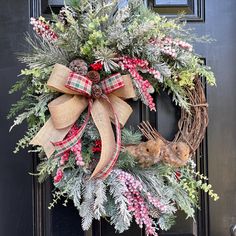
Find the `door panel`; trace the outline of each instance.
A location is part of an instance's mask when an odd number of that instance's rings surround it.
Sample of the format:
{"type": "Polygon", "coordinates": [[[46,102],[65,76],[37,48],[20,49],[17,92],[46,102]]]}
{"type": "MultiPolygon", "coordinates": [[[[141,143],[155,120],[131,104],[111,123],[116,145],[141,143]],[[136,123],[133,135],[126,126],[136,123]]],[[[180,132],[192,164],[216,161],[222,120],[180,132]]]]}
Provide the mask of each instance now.
{"type": "Polygon", "coordinates": [[[203,0],[152,0],[148,0],[148,6],[153,9],[160,14],[165,15],[169,17],[176,17],[178,14],[185,13],[185,17],[188,22],[204,22],[205,18],[205,1],[203,0]]]}
{"type": "Polygon", "coordinates": [[[208,1],[206,3],[206,9],[209,9],[205,24],[197,29],[201,32],[207,32],[218,40],[213,44],[201,49],[201,53],[205,52],[208,64],[210,64],[215,72],[217,80],[217,88],[209,89],[208,94],[210,121],[208,133],[209,178],[221,198],[217,203],[210,202],[210,234],[218,236],[223,235],[229,235],[230,226],[236,223],[236,149],[235,141],[236,139],[236,127],[235,123],[236,115],[236,94],[235,90],[236,86],[236,79],[235,81],[236,69],[235,65],[236,57],[236,47],[235,42],[236,32],[235,23],[236,17],[235,13],[236,5],[236,1],[208,1]]]}

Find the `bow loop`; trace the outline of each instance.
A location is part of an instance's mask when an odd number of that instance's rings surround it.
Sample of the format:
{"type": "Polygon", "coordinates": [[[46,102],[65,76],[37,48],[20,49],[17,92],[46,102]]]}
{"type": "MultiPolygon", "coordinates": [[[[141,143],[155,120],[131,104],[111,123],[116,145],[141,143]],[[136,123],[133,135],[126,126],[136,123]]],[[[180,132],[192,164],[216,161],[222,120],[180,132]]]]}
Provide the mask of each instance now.
{"type": "Polygon", "coordinates": [[[77,74],[73,72],[70,72],[70,73],[65,84],[65,87],[80,94],[82,94],[86,96],[91,96],[92,86],[92,81],[87,78],[87,77],[77,74]]]}
{"type": "Polygon", "coordinates": [[[63,129],[74,124],[83,111],[84,111],[88,104],[88,100],[84,97],[83,96],[79,96],[64,94],[55,99],[48,104],[48,106],[54,126],[57,129],[63,129]]]}
{"type": "Polygon", "coordinates": [[[125,86],[125,84],[122,77],[120,73],[116,73],[118,74],[115,74],[101,81],[100,83],[104,94],[108,94],[112,93],[117,90],[125,86]]]}
{"type": "Polygon", "coordinates": [[[63,65],[59,64],[55,64],[52,71],[48,81],[47,82],[47,87],[55,91],[57,91],[66,94],[76,94],[78,93],[74,91],[65,87],[65,82],[66,84],[67,79],[72,71],[70,69],[63,65]]]}

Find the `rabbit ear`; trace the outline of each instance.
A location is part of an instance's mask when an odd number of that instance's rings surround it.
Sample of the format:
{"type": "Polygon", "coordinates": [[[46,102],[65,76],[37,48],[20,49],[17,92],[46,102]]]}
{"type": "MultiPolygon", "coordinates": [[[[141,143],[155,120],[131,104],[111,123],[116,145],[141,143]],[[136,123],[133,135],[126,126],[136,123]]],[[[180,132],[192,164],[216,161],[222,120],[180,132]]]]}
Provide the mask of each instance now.
{"type": "Polygon", "coordinates": [[[162,136],[157,130],[153,128],[149,122],[147,122],[143,121],[143,123],[142,121],[138,127],[142,133],[147,139],[152,140],[156,140],[161,139],[165,144],[169,143],[166,139],[162,137],[162,136]]]}

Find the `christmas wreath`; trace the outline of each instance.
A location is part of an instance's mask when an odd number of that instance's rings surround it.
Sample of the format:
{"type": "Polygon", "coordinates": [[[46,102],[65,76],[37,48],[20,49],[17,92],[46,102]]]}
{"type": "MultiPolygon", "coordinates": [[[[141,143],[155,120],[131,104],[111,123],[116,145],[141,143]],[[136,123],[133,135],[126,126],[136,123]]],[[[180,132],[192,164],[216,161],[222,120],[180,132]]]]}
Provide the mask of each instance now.
{"type": "Polygon", "coordinates": [[[140,227],[145,227],[146,235],[157,235],[158,229],[167,230],[173,225],[177,209],[183,210],[189,217],[194,217],[195,209],[198,205],[199,190],[204,190],[215,200],[219,199],[209,185],[206,177],[195,171],[195,164],[191,158],[203,139],[208,121],[207,104],[201,80],[203,76],[210,85],[215,85],[215,78],[210,68],[205,66],[199,56],[195,53],[191,44],[194,41],[210,41],[207,37],[197,37],[191,30],[186,28],[182,18],[166,19],[146,8],[141,0],[113,1],[73,0],[62,8],[58,15],[52,13],[52,19],[48,21],[42,17],[30,21],[34,32],[25,36],[31,50],[26,54],[19,55],[20,61],[26,64],[27,68],[21,71],[20,79],[13,87],[11,92],[23,89],[22,98],[10,109],[9,118],[15,117],[13,126],[21,124],[25,119],[28,123],[28,129],[22,139],[17,144],[15,152],[32,144],[36,146],[32,151],[37,152],[40,159],[38,170],[39,181],[43,182],[48,176],[52,176],[56,188],[50,209],[61,197],[65,197],[65,205],[70,198],[82,217],[82,228],[88,230],[93,220],[106,217],[119,233],[129,229],[133,218],[140,227]],[[132,111],[127,99],[140,100],[154,112],[156,108],[152,94],[161,90],[167,90],[176,105],[181,107],[181,117],[179,121],[179,130],[172,142],[166,140],[147,122],[142,122],[138,129],[124,127],[132,111]],[[149,141],[143,141],[144,135],[149,141]]]}

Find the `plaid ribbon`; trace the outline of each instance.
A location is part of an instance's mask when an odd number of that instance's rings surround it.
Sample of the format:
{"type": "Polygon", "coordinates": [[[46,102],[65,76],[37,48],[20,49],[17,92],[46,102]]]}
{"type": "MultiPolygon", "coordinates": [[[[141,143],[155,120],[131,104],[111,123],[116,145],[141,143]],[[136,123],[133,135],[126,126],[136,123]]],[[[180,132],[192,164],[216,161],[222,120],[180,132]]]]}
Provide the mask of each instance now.
{"type": "Polygon", "coordinates": [[[120,74],[121,73],[116,73],[118,74],[115,74],[111,76],[100,82],[100,84],[104,94],[109,94],[120,88],[125,86],[124,82],[120,74]]]}
{"type": "Polygon", "coordinates": [[[95,178],[104,179],[109,175],[113,168],[119,156],[121,148],[121,132],[119,120],[115,111],[109,99],[106,95],[101,96],[108,102],[111,107],[113,113],[115,118],[116,136],[116,148],[114,153],[109,164],[102,169],[95,177],[95,178]]]}
{"type": "MultiPolygon", "coordinates": [[[[91,96],[92,86],[92,81],[87,78],[87,77],[71,72],[69,76],[65,85],[65,87],[84,95],[91,96]]],[[[120,73],[117,73],[101,81],[98,85],[101,86],[102,90],[104,94],[109,94],[122,87],[125,85],[120,73]]]]}
{"type": "Polygon", "coordinates": [[[92,105],[92,101],[93,100],[89,99],[88,108],[88,112],[85,120],[83,124],[77,132],[73,135],[63,140],[58,142],[54,142],[53,144],[55,148],[55,152],[54,153],[55,157],[57,157],[61,155],[65,152],[71,149],[78,141],[82,136],[89,120],[91,112],[92,105]]]}
{"type": "Polygon", "coordinates": [[[73,72],[72,71],[67,79],[67,83],[66,81],[65,87],[69,88],[69,89],[77,92],[81,94],[83,94],[89,96],[91,95],[92,85],[92,81],[90,80],[86,77],[73,72]]]}

